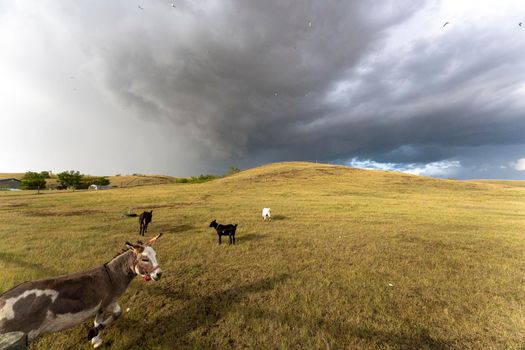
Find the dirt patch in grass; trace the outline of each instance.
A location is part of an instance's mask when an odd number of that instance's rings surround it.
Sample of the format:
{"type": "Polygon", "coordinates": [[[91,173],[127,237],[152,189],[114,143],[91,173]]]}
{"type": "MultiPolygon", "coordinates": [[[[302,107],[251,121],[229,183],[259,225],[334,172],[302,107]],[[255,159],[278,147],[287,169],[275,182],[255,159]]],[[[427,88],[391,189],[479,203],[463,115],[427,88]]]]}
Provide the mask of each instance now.
{"type": "Polygon", "coordinates": [[[193,202],[189,203],[169,203],[161,204],[143,205],[134,207],[133,209],[138,210],[146,210],[164,208],[180,208],[193,206],[197,204],[202,204],[200,203],[193,202]]]}
{"type": "Polygon", "coordinates": [[[26,203],[6,203],[1,206],[4,208],[17,208],[26,207],[30,204],[26,203]]]}
{"type": "Polygon", "coordinates": [[[167,208],[172,208],[176,206],[176,204],[154,204],[152,205],[146,205],[134,207],[134,209],[150,209],[167,208]]]}
{"type": "Polygon", "coordinates": [[[41,210],[34,210],[25,212],[24,215],[32,217],[48,217],[57,216],[61,217],[72,216],[84,216],[94,214],[102,213],[102,210],[88,209],[83,209],[81,210],[69,210],[65,211],[63,210],[59,211],[41,210]]]}

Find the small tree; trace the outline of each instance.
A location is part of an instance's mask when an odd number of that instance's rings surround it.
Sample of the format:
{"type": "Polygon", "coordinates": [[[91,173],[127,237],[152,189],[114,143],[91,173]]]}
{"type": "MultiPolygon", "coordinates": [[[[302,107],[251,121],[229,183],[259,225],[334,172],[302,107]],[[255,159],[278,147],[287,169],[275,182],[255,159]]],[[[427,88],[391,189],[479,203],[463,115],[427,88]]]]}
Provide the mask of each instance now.
{"type": "Polygon", "coordinates": [[[96,177],[93,182],[93,184],[99,185],[101,186],[105,186],[110,185],[110,180],[108,178],[104,177],[96,177]]]}
{"type": "Polygon", "coordinates": [[[232,175],[241,171],[238,167],[232,166],[230,166],[228,172],[227,171],[226,176],[231,175],[232,175]]]}
{"type": "Polygon", "coordinates": [[[58,181],[62,187],[69,188],[71,187],[75,189],[79,187],[81,185],[84,175],[80,174],[80,172],[71,170],[72,171],[65,171],[58,174],[57,173],[58,181]]]}
{"type": "Polygon", "coordinates": [[[40,189],[44,189],[46,185],[46,178],[49,178],[49,173],[45,172],[40,173],[28,171],[24,175],[21,180],[21,188],[28,190],[38,190],[39,194],[40,189]]]}

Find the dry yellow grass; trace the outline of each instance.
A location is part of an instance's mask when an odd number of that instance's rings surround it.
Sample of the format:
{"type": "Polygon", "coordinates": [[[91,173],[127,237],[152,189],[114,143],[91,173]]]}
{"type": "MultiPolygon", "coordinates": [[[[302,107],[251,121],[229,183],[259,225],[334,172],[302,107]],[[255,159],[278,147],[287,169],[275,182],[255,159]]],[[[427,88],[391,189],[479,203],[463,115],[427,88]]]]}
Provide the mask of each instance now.
{"type": "Polygon", "coordinates": [[[481,179],[483,180],[470,180],[470,182],[477,182],[487,184],[493,184],[502,187],[512,187],[525,188],[525,180],[485,180],[481,179]]]}
{"type": "Polygon", "coordinates": [[[121,176],[107,176],[112,186],[123,187],[129,187],[145,185],[154,185],[176,183],[176,178],[171,176],[163,175],[146,175],[142,176],[126,175],[121,176]]]}
{"type": "MultiPolygon", "coordinates": [[[[280,348],[385,349],[521,349],[525,335],[525,290],[523,278],[525,270],[525,190],[500,185],[435,179],[388,172],[359,170],[339,166],[305,163],[282,163],[269,165],[203,184],[177,184],[118,189],[107,191],[34,194],[29,192],[0,194],[0,291],[4,291],[22,281],[73,272],[102,264],[122,248],[125,241],[137,238],[138,221],[122,216],[129,209],[153,208],[154,215],[149,234],[165,233],[157,245],[158,259],[166,275],[158,282],[134,281],[121,300],[123,309],[130,308],[115,324],[104,330],[103,337],[115,349],[247,348],[254,349],[280,348]],[[207,224],[216,217],[220,223],[238,223],[237,246],[218,245],[216,234],[207,224]],[[259,212],[264,207],[272,207],[272,223],[263,222],[259,212]]],[[[85,337],[91,320],[73,329],[42,337],[32,344],[31,349],[70,348],[90,349],[85,337]]]]}
{"type": "Polygon", "coordinates": [[[18,179],[20,180],[24,175],[24,173],[0,173],[0,179],[13,178],[18,179]]]}

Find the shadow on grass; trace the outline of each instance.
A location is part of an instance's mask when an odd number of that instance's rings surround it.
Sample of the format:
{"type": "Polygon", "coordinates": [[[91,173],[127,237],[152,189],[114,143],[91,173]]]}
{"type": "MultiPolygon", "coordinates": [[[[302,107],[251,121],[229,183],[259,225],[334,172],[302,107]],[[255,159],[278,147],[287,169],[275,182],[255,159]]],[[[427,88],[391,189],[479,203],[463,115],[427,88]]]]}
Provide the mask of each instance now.
{"type": "MultiPolygon", "coordinates": [[[[278,321],[283,324],[287,324],[292,328],[305,328],[314,333],[324,333],[329,335],[332,339],[340,341],[338,343],[332,344],[334,348],[351,348],[352,338],[368,341],[372,346],[372,344],[387,348],[398,349],[430,349],[443,350],[451,348],[456,342],[449,340],[435,338],[431,336],[429,331],[423,328],[415,329],[409,333],[375,329],[348,323],[334,322],[334,320],[319,318],[313,318],[306,320],[295,314],[275,312],[258,308],[244,308],[245,313],[251,315],[255,318],[260,318],[272,321],[278,321]]],[[[470,339],[462,339],[465,343],[470,343],[470,339]]]]}
{"type": "Polygon", "coordinates": [[[185,224],[181,224],[183,225],[177,225],[173,226],[169,225],[161,225],[158,229],[160,232],[173,233],[173,234],[185,232],[194,229],[194,225],[185,224]]]}
{"type": "Polygon", "coordinates": [[[289,219],[289,217],[282,215],[272,215],[272,221],[287,220],[289,219]]]}
{"type": "MultiPolygon", "coordinates": [[[[160,287],[154,291],[153,295],[163,296],[184,303],[184,307],[169,315],[165,315],[154,320],[146,321],[140,325],[138,333],[133,328],[133,336],[129,335],[125,348],[135,346],[139,344],[156,348],[193,348],[195,339],[190,335],[199,328],[200,337],[206,338],[220,322],[221,318],[227,315],[234,305],[241,302],[252,293],[264,292],[276,288],[274,287],[291,277],[287,273],[273,278],[262,279],[249,284],[215,292],[211,295],[196,297],[189,291],[185,291],[168,285],[160,287]],[[142,341],[148,337],[155,340],[155,344],[146,344],[142,341]]],[[[322,333],[328,336],[323,338],[332,340],[331,348],[350,348],[357,343],[363,344],[363,341],[374,347],[397,349],[430,349],[443,350],[453,348],[460,344],[467,346],[474,343],[476,339],[443,339],[432,336],[432,332],[425,328],[416,328],[411,331],[400,331],[385,329],[380,329],[381,325],[368,327],[356,324],[351,321],[345,322],[338,322],[332,319],[319,317],[306,319],[292,312],[277,312],[263,308],[251,307],[247,306],[242,308],[244,314],[256,319],[264,319],[277,324],[288,325],[290,329],[304,328],[312,335],[322,333]]],[[[121,331],[126,333],[130,330],[123,327],[121,331]]]]}
{"type": "MultiPolygon", "coordinates": [[[[271,278],[266,278],[244,285],[216,292],[206,296],[196,296],[183,292],[173,292],[169,286],[159,286],[158,292],[164,296],[173,299],[183,298],[185,306],[173,313],[154,320],[146,321],[140,327],[132,329],[133,335],[127,334],[127,342],[123,348],[130,348],[139,344],[147,347],[143,339],[156,339],[155,347],[170,349],[192,347],[191,341],[188,336],[191,332],[200,327],[206,326],[204,332],[209,329],[231,310],[232,305],[240,302],[251,293],[256,293],[270,290],[290,277],[287,273],[271,278]]],[[[130,329],[121,323],[116,323],[121,333],[128,333],[130,329]]]]}
{"type": "Polygon", "coordinates": [[[238,235],[236,235],[236,244],[245,242],[250,241],[255,241],[260,240],[265,238],[265,236],[261,234],[253,233],[252,234],[238,235]]]}
{"type": "Polygon", "coordinates": [[[8,265],[11,264],[25,269],[34,270],[39,272],[43,272],[47,275],[59,275],[60,273],[56,270],[52,268],[48,267],[44,267],[43,265],[27,261],[21,256],[15,253],[3,252],[0,251],[0,261],[8,265]]]}
{"type": "MultiPolygon", "coordinates": [[[[397,349],[426,349],[443,350],[452,348],[452,347],[455,342],[448,340],[436,338],[433,338],[426,329],[415,329],[412,333],[402,332],[397,332],[385,330],[378,330],[356,326],[346,327],[346,335],[355,338],[363,339],[368,341],[372,344],[377,344],[383,347],[397,349]]],[[[338,335],[335,334],[332,336],[336,337],[338,335]]]]}

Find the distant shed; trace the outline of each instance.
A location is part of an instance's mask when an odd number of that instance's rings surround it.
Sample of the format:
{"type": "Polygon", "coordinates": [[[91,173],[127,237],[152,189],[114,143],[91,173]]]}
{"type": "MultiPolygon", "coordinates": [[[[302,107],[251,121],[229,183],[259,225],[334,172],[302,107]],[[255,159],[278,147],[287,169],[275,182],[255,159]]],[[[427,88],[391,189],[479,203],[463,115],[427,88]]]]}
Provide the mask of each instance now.
{"type": "Polygon", "coordinates": [[[110,185],[99,185],[93,184],[88,187],[89,190],[99,190],[106,189],[110,189],[113,187],[110,185]]]}
{"type": "Polygon", "coordinates": [[[20,189],[21,181],[15,178],[9,178],[5,179],[0,179],[0,189],[4,190],[9,189],[20,189]]]}

